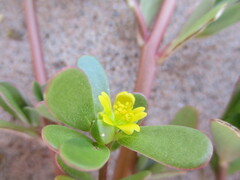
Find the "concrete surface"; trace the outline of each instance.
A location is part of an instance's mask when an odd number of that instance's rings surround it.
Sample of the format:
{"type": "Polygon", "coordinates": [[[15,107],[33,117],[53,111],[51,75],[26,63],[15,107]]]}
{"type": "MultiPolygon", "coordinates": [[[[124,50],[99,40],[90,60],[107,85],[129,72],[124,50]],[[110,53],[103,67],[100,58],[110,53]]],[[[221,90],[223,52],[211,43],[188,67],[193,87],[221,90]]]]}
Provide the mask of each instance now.
{"type": "MultiPolygon", "coordinates": [[[[50,1],[44,0],[37,0],[38,14],[46,65],[49,77],[62,68],[69,65],[75,65],[77,59],[82,55],[89,54],[97,57],[103,65],[108,75],[113,95],[124,90],[129,91],[133,89],[138,62],[139,52],[135,37],[135,23],[133,14],[123,1],[111,0],[100,1],[94,0],[54,0],[50,1]]],[[[208,39],[192,40],[185,45],[169,58],[162,66],[158,67],[158,71],[149,103],[149,109],[148,124],[156,124],[160,125],[167,124],[181,107],[188,104],[196,107],[200,114],[200,129],[209,135],[209,120],[220,116],[229,98],[235,82],[238,78],[240,66],[240,37],[239,33],[240,23],[208,39]]],[[[31,64],[31,60],[24,21],[22,3],[18,0],[0,0],[0,13],[4,17],[0,25],[0,79],[12,82],[32,99],[31,90],[31,84],[34,79],[31,64]]],[[[7,180],[53,180],[53,167],[46,147],[40,143],[9,132],[0,132],[0,179],[7,180]]],[[[189,0],[178,1],[177,9],[167,33],[165,41],[174,37],[196,3],[189,0]]],[[[182,177],[172,179],[200,179],[203,171],[193,171],[182,177]]],[[[213,176],[210,167],[204,168],[205,179],[212,180],[213,176]]],[[[1,111],[0,118],[14,121],[5,113],[1,111]]],[[[238,173],[228,179],[239,179],[238,173]]],[[[112,173],[113,165],[111,165],[110,176],[112,173]]]]}

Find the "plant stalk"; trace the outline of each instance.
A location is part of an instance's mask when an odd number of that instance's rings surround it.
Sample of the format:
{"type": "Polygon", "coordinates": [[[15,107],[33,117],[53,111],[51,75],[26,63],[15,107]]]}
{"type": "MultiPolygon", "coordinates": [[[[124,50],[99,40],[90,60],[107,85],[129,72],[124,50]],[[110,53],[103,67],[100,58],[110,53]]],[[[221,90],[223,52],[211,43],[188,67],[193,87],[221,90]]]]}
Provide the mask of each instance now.
{"type": "MultiPolygon", "coordinates": [[[[46,83],[47,79],[47,76],[44,64],[43,53],[40,37],[39,33],[39,29],[37,21],[36,13],[36,9],[35,5],[34,0],[24,0],[23,3],[25,15],[25,17],[29,39],[30,46],[32,58],[33,68],[35,78],[38,82],[38,83],[42,85],[46,83]]],[[[55,159],[55,152],[54,152],[50,150],[52,157],[53,163],[54,161],[55,174],[57,175],[64,174],[58,166],[55,159]]],[[[47,119],[43,119],[44,125],[48,124],[48,120],[47,119]]]]}
{"type": "MultiPolygon", "coordinates": [[[[152,85],[155,77],[156,72],[157,60],[157,54],[160,47],[170,19],[175,8],[176,0],[164,0],[164,1],[159,13],[152,32],[148,40],[146,41],[143,47],[142,46],[140,63],[138,69],[137,79],[135,85],[134,92],[138,92],[144,94],[147,99],[149,98],[152,89],[152,85]]],[[[137,153],[128,149],[124,147],[121,147],[114,173],[114,180],[119,180],[119,179],[130,175],[134,173],[136,168],[137,153]]]]}
{"type": "Polygon", "coordinates": [[[107,161],[103,167],[99,170],[99,176],[98,180],[107,180],[107,175],[108,161],[107,161]]]}
{"type": "Polygon", "coordinates": [[[218,180],[226,180],[227,173],[228,167],[228,163],[224,162],[219,162],[219,167],[218,172],[216,178],[218,180]]]}

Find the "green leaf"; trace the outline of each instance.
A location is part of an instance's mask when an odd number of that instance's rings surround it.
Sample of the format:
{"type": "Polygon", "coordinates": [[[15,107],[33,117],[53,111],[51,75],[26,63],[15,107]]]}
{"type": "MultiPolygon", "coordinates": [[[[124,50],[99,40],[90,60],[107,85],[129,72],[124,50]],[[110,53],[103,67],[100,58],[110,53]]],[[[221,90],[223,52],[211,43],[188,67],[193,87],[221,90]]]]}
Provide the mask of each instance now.
{"type": "Polygon", "coordinates": [[[34,81],[32,87],[33,94],[37,101],[43,101],[43,88],[37,83],[39,82],[34,81]]]}
{"type": "MultiPolygon", "coordinates": [[[[145,113],[147,110],[148,106],[147,101],[144,95],[140,93],[133,93],[133,94],[135,98],[135,102],[133,108],[142,107],[146,108],[145,109],[145,113]]],[[[141,124],[141,122],[145,119],[142,119],[138,121],[137,124],[141,124]]]]}
{"type": "Polygon", "coordinates": [[[24,107],[23,109],[25,112],[26,113],[31,125],[34,127],[35,127],[39,126],[40,122],[40,118],[38,112],[33,108],[29,106],[24,107]]]}
{"type": "Polygon", "coordinates": [[[93,125],[91,129],[91,134],[94,139],[99,143],[105,144],[109,144],[114,138],[115,134],[115,129],[114,127],[109,125],[105,123],[101,120],[96,120],[96,121],[93,125]]]}
{"type": "Polygon", "coordinates": [[[212,35],[219,32],[220,31],[240,21],[240,3],[236,3],[238,4],[234,4],[228,7],[227,8],[222,15],[218,20],[212,23],[208,26],[207,27],[204,31],[199,34],[198,37],[203,37],[212,35]]]}
{"type": "Polygon", "coordinates": [[[139,155],[138,158],[136,167],[137,171],[137,172],[149,169],[149,168],[155,164],[156,162],[151,159],[148,158],[148,157],[141,155],[139,155]]]}
{"type": "Polygon", "coordinates": [[[57,121],[51,113],[47,108],[45,104],[45,102],[40,102],[36,105],[35,109],[38,113],[39,115],[45,118],[54,122],[55,122],[57,121]]]}
{"type": "Polygon", "coordinates": [[[210,141],[207,136],[197,130],[181,126],[173,126],[145,126],[141,127],[141,131],[132,135],[121,134],[118,140],[120,144],[126,147],[152,159],[162,164],[173,167],[181,169],[194,169],[202,167],[207,164],[211,157],[213,149],[212,145],[210,141]]]}
{"type": "Polygon", "coordinates": [[[91,123],[96,118],[94,112],[94,107],[92,94],[92,90],[87,77],[83,71],[74,68],[70,68],[59,73],[48,82],[44,98],[47,105],[51,112],[56,116],[58,120],[66,124],[75,128],[78,128],[84,131],[88,131],[90,129],[91,123]]]}
{"type": "Polygon", "coordinates": [[[237,159],[230,163],[228,169],[228,174],[233,174],[239,171],[240,171],[240,158],[237,158],[237,159]]]}
{"type": "Polygon", "coordinates": [[[81,133],[67,127],[58,125],[47,125],[49,126],[45,126],[42,131],[42,137],[45,142],[52,148],[57,151],[64,142],[74,138],[78,138],[79,137],[89,139],[88,137],[82,134],[81,133]]]}
{"type": "Polygon", "coordinates": [[[235,87],[232,94],[226,109],[222,116],[222,119],[225,120],[229,118],[230,116],[234,116],[235,114],[240,112],[240,77],[236,83],[235,87]]]}
{"type": "Polygon", "coordinates": [[[135,98],[135,102],[133,108],[142,107],[143,107],[147,110],[144,111],[147,111],[148,106],[147,101],[144,95],[143,95],[139,93],[133,93],[133,94],[135,98]]]}
{"type": "Polygon", "coordinates": [[[68,176],[58,175],[60,176],[55,177],[55,179],[53,180],[77,180],[68,176]]]}
{"type": "Polygon", "coordinates": [[[109,86],[107,78],[104,70],[101,65],[94,57],[90,56],[82,56],[78,61],[77,65],[87,76],[91,85],[92,89],[93,99],[95,108],[95,112],[97,113],[103,110],[99,100],[98,97],[102,92],[104,92],[108,94],[110,94],[109,90],[109,86]]]}
{"type": "Polygon", "coordinates": [[[219,160],[220,162],[229,163],[237,158],[239,158],[240,156],[240,131],[236,128],[230,124],[224,121],[217,119],[215,119],[211,121],[211,129],[213,137],[214,145],[216,151],[219,157],[219,160]]]}
{"type": "Polygon", "coordinates": [[[220,3],[214,7],[204,15],[202,17],[195,21],[195,23],[190,26],[192,27],[190,27],[184,31],[183,31],[179,34],[175,40],[173,40],[166,50],[165,49],[164,53],[161,58],[160,61],[165,58],[171,53],[173,52],[188,40],[194,37],[195,37],[201,32],[211,23],[217,20],[221,15],[226,7],[226,3],[220,3]]]}
{"type": "Polygon", "coordinates": [[[38,136],[37,132],[29,128],[27,128],[13,124],[14,123],[7,122],[3,120],[0,120],[0,129],[3,129],[16,131],[22,133],[28,134],[28,135],[36,137],[38,136]]]}
{"type": "Polygon", "coordinates": [[[194,107],[190,106],[186,106],[182,108],[181,108],[177,113],[171,123],[173,125],[177,125],[189,127],[197,129],[198,123],[198,112],[194,107]]]}
{"type": "Polygon", "coordinates": [[[194,26],[195,22],[203,16],[214,6],[215,0],[202,0],[190,16],[189,18],[184,25],[182,29],[180,34],[183,33],[193,26],[194,26]]]}
{"type": "Polygon", "coordinates": [[[140,0],[140,8],[144,17],[144,19],[146,23],[146,24],[149,28],[154,22],[158,13],[160,10],[162,2],[162,0],[140,0]]]}
{"type": "Polygon", "coordinates": [[[58,164],[64,172],[71,176],[75,178],[77,178],[85,180],[93,180],[93,179],[92,175],[86,172],[82,172],[72,168],[66,165],[62,160],[59,155],[56,155],[56,159],[58,164]]]}
{"type": "Polygon", "coordinates": [[[80,137],[78,138],[72,139],[68,141],[67,141],[61,146],[60,151],[60,155],[63,161],[69,166],[75,169],[81,170],[84,171],[92,171],[101,168],[108,160],[110,155],[110,151],[109,150],[106,146],[95,143],[90,140],[85,138],[80,137]]]}
{"type": "Polygon", "coordinates": [[[148,179],[151,175],[151,172],[149,171],[143,171],[139,172],[130,176],[120,179],[122,180],[144,180],[148,179]]]}
{"type": "Polygon", "coordinates": [[[28,105],[28,104],[25,99],[24,99],[20,93],[15,87],[10,84],[6,82],[0,82],[0,106],[6,111],[14,117],[24,122],[29,124],[29,121],[26,115],[23,110],[24,107],[28,105]]]}

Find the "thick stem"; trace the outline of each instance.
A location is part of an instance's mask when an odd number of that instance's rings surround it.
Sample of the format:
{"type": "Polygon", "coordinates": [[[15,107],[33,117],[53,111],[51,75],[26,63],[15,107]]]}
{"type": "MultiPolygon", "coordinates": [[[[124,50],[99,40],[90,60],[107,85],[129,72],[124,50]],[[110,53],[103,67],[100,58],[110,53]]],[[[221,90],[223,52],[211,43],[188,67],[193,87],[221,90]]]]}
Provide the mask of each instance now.
{"type": "MultiPolygon", "coordinates": [[[[152,88],[153,81],[155,77],[156,69],[156,63],[157,53],[160,46],[168,24],[171,16],[173,12],[175,6],[176,0],[164,0],[164,1],[158,16],[153,30],[149,38],[146,42],[142,49],[140,63],[138,69],[137,79],[135,85],[134,91],[144,94],[146,98],[149,98],[152,88]]],[[[120,150],[120,151],[116,166],[115,168],[114,179],[115,180],[128,176],[134,173],[137,159],[137,153],[123,147],[120,150]]]]}
{"type": "Polygon", "coordinates": [[[218,172],[216,178],[216,180],[226,180],[227,173],[228,167],[228,163],[224,162],[219,162],[219,167],[218,172]]]}
{"type": "Polygon", "coordinates": [[[106,162],[106,163],[99,171],[99,176],[98,180],[107,180],[107,176],[108,162],[106,162]]]}
{"type": "MultiPolygon", "coordinates": [[[[35,78],[38,82],[38,83],[42,85],[46,83],[47,79],[47,77],[44,65],[43,54],[40,38],[39,33],[38,23],[37,23],[35,3],[31,0],[24,0],[24,7],[27,30],[29,38],[30,47],[31,51],[33,65],[33,69],[35,78]]],[[[58,175],[63,174],[63,173],[59,168],[56,162],[55,158],[55,154],[52,150],[51,152],[52,156],[53,163],[54,161],[55,174],[58,175]]],[[[44,125],[48,124],[48,120],[43,119],[44,125]]]]}

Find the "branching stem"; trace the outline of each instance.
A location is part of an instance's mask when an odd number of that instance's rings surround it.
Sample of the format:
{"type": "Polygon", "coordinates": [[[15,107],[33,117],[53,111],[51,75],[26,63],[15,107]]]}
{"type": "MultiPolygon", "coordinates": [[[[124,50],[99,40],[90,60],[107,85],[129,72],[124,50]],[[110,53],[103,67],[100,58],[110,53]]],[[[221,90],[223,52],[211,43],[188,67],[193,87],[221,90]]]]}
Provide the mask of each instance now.
{"type": "MultiPolygon", "coordinates": [[[[156,20],[155,25],[151,34],[148,40],[146,40],[143,48],[142,46],[140,63],[138,69],[137,79],[135,85],[134,91],[144,94],[146,98],[149,98],[152,88],[153,81],[155,77],[156,69],[157,54],[160,47],[170,19],[175,8],[176,0],[164,0],[160,11],[156,20]]],[[[115,170],[114,176],[114,180],[119,180],[120,178],[128,176],[134,173],[136,164],[137,157],[137,153],[130,150],[126,148],[122,147],[120,151],[115,170]]]]}

